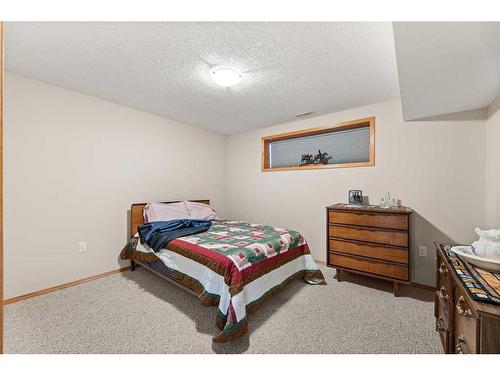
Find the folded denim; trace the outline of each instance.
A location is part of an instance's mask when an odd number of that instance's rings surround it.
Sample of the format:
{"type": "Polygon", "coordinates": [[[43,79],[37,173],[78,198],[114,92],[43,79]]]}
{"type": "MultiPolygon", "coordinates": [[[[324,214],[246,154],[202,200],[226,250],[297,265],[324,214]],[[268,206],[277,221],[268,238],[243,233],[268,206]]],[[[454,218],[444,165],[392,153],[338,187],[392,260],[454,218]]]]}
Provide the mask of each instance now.
{"type": "Polygon", "coordinates": [[[204,220],[178,219],[180,220],[160,221],[143,224],[138,229],[138,231],[141,242],[146,244],[156,252],[166,247],[168,243],[177,238],[207,231],[211,227],[212,221],[204,220]]]}

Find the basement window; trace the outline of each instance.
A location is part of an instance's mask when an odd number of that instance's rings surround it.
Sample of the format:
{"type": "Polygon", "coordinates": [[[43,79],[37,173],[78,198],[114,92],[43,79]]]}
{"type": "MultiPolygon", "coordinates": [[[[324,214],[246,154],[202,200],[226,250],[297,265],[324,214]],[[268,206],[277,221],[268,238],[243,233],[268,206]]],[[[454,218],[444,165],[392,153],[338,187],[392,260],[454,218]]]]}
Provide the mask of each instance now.
{"type": "Polygon", "coordinates": [[[298,170],[374,166],[375,134],[375,116],[341,123],[334,126],[308,129],[262,137],[262,172],[277,171],[298,170]]]}

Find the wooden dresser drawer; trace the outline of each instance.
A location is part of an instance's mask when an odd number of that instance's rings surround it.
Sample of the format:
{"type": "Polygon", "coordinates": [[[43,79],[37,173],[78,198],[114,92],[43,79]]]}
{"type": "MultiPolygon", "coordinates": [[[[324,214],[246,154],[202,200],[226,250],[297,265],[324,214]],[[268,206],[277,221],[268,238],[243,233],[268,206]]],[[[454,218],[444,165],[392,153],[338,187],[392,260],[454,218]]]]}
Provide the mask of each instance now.
{"type": "Polygon", "coordinates": [[[408,280],[408,266],[401,264],[385,262],[356,256],[337,253],[329,253],[329,265],[343,267],[354,270],[361,270],[365,272],[401,280],[408,280]]]}
{"type": "Polygon", "coordinates": [[[436,278],[435,307],[436,329],[439,334],[444,353],[454,353],[453,332],[453,311],[452,307],[454,289],[446,262],[440,252],[436,251],[436,278]]]}
{"type": "Polygon", "coordinates": [[[439,333],[441,342],[445,353],[450,352],[450,328],[449,321],[450,323],[449,315],[448,311],[441,308],[438,309],[438,314],[436,317],[436,331],[439,333]]]}
{"type": "Polygon", "coordinates": [[[472,354],[477,353],[477,335],[478,333],[477,320],[468,304],[463,292],[459,288],[455,287],[455,297],[453,302],[455,327],[453,349],[452,347],[454,353],[463,354],[472,354]]]}
{"type": "Polygon", "coordinates": [[[334,225],[329,225],[329,236],[337,237],[339,238],[366,241],[377,243],[403,247],[408,247],[408,233],[400,231],[379,229],[372,229],[357,227],[353,227],[334,225]]]}
{"type": "Polygon", "coordinates": [[[451,295],[449,287],[445,285],[438,285],[438,287],[436,291],[436,296],[438,300],[439,306],[447,311],[451,311],[451,307],[450,307],[452,295],[451,295]]]}
{"type": "Polygon", "coordinates": [[[392,214],[385,214],[365,212],[353,212],[330,211],[329,214],[329,219],[330,223],[337,223],[351,225],[358,225],[363,226],[385,228],[392,229],[407,230],[408,226],[408,215],[392,214]]]}
{"type": "Polygon", "coordinates": [[[404,263],[408,263],[408,250],[404,248],[383,246],[382,245],[344,240],[335,239],[329,238],[329,250],[332,251],[350,254],[379,259],[404,263]]]}
{"type": "Polygon", "coordinates": [[[436,282],[436,296],[438,300],[439,305],[447,311],[451,311],[452,308],[451,305],[453,297],[452,293],[453,291],[453,285],[450,277],[449,272],[444,260],[438,252],[437,257],[437,262],[438,264],[436,282]]]}

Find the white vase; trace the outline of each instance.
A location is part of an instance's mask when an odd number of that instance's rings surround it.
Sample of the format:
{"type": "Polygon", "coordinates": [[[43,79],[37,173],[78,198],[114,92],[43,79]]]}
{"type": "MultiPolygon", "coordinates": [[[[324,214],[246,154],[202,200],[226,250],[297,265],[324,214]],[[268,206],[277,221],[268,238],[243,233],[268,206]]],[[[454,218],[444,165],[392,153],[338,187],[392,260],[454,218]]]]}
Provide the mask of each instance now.
{"type": "Polygon", "coordinates": [[[479,240],[475,241],[471,246],[472,252],[477,256],[485,258],[500,260],[500,229],[482,230],[480,228],[476,228],[475,231],[479,236],[479,240]]]}

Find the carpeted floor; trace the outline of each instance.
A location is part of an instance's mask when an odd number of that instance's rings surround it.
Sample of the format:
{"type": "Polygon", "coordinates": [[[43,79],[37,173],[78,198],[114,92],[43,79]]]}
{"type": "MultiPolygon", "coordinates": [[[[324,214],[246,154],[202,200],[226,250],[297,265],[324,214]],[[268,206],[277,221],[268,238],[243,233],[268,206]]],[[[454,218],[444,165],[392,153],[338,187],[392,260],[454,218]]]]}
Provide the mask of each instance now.
{"type": "Polygon", "coordinates": [[[392,284],[386,282],[348,274],[345,281],[339,283],[333,279],[335,270],[323,268],[328,282],[327,286],[312,286],[297,280],[270,301],[260,310],[249,318],[250,331],[248,335],[231,343],[213,344],[211,338],[217,331],[215,324],[216,309],[202,306],[196,297],[140,268],[134,272],[126,272],[5,306],[5,353],[442,353],[439,338],[434,329],[432,294],[427,291],[407,286],[401,286],[401,297],[396,298],[391,294],[392,284]]]}

